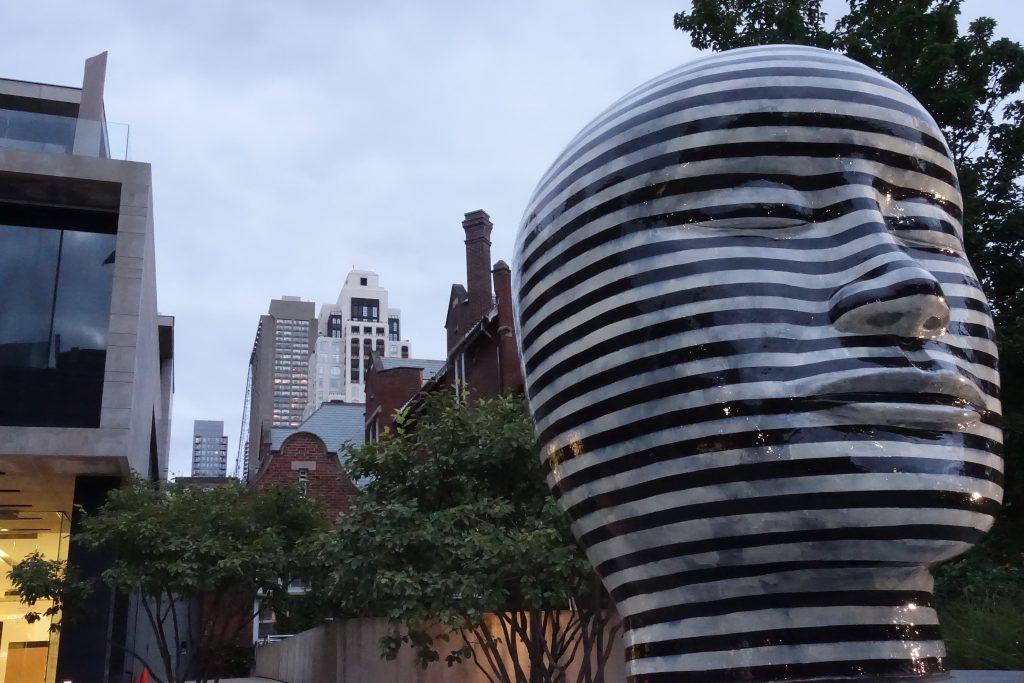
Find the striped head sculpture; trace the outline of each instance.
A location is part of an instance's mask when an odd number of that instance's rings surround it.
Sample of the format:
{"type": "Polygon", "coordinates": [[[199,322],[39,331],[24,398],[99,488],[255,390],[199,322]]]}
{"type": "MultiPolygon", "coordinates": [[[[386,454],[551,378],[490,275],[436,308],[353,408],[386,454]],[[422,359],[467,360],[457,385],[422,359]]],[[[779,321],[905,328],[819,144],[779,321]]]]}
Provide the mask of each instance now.
{"type": "Polygon", "coordinates": [[[964,253],[958,183],[943,134],[914,97],[875,71],[834,53],[805,47],[770,46],[722,52],[667,73],[629,93],[582,130],[542,178],[526,211],[515,252],[515,304],[529,400],[553,491],[625,621],[627,667],[631,683],[926,678],[942,674],[944,651],[932,598],[930,566],[964,552],[989,529],[1002,496],[996,347],[986,299],[964,253]]]}

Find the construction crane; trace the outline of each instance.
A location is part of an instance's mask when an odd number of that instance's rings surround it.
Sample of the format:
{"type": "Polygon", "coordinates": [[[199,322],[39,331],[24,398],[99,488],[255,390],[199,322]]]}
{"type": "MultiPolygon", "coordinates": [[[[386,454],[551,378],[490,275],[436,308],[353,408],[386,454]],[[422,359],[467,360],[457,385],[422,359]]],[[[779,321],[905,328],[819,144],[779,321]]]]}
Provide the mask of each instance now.
{"type": "Polygon", "coordinates": [[[249,418],[251,400],[253,373],[253,367],[251,362],[248,369],[241,421],[240,433],[238,441],[238,448],[233,476],[243,483],[248,483],[248,465],[249,445],[248,440],[249,418]]]}

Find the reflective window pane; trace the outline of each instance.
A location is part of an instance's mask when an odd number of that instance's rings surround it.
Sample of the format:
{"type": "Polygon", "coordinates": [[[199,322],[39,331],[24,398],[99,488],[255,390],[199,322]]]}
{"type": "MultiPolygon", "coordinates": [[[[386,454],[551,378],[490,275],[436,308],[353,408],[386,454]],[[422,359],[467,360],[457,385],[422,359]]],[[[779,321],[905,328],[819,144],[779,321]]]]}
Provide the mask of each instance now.
{"type": "Polygon", "coordinates": [[[77,231],[0,225],[0,424],[23,426],[97,427],[99,423],[113,276],[115,235],[77,231]]]}

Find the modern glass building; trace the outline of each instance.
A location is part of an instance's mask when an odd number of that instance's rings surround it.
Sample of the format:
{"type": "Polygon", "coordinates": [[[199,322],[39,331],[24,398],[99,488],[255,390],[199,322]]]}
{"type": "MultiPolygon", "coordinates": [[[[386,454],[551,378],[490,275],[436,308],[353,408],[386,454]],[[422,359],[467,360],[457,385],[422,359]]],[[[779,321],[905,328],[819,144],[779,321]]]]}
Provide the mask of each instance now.
{"type": "MultiPolygon", "coordinates": [[[[106,121],[103,98],[107,53],[86,60],[81,88],[0,79],[0,557],[8,567],[35,550],[50,558],[67,560],[85,576],[98,577],[107,559],[95,556],[75,542],[80,509],[95,510],[129,473],[155,480],[166,477],[173,367],[173,318],[157,314],[153,215],[150,165],[127,160],[127,128],[106,121]]],[[[51,634],[47,617],[30,625],[23,619],[26,609],[12,594],[6,571],[0,573],[0,683],[50,682],[99,683],[134,674],[134,663],[109,642],[113,639],[137,651],[148,648],[129,628],[138,605],[124,596],[112,596],[99,584],[89,606],[89,617],[51,634]]]]}
{"type": "Polygon", "coordinates": [[[194,420],[193,446],[191,476],[204,478],[215,477],[225,477],[227,469],[228,438],[224,433],[224,421],[194,420]]]}

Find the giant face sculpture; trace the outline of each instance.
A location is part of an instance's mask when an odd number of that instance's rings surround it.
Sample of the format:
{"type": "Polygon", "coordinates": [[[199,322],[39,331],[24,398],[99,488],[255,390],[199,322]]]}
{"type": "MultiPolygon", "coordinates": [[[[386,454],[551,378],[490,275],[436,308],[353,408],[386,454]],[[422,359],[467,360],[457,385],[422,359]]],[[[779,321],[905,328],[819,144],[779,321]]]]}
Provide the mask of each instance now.
{"type": "Polygon", "coordinates": [[[958,181],[942,135],[928,113],[903,89],[868,68],[833,53],[789,45],[724,52],[672,71],[631,92],[582,130],[543,178],[529,206],[516,246],[516,306],[528,393],[552,488],[625,620],[630,681],[787,680],[936,674],[945,668],[928,566],[966,551],[988,528],[1001,498],[996,353],[986,300],[964,254],[958,181]]]}

